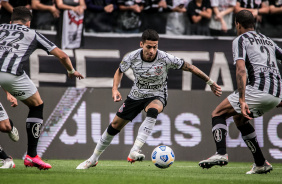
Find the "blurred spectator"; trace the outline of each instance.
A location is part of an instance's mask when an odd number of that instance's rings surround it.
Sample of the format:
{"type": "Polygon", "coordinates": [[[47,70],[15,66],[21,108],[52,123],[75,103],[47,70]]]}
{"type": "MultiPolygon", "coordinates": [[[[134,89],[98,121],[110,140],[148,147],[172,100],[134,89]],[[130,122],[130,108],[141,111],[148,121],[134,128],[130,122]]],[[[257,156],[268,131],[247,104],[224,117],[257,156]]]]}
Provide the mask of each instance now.
{"type": "Polygon", "coordinates": [[[166,30],[166,34],[182,35],[185,34],[189,23],[188,20],[186,13],[186,8],[189,2],[189,0],[173,0],[173,6],[172,11],[174,12],[169,12],[168,14],[166,30]]]}
{"type": "Polygon", "coordinates": [[[141,24],[141,20],[140,16],[141,12],[143,9],[144,8],[145,0],[117,0],[117,3],[120,11],[118,15],[118,19],[117,32],[126,33],[138,33],[141,24]]]}
{"type": "Polygon", "coordinates": [[[60,15],[60,12],[56,7],[54,0],[32,0],[31,3],[31,9],[32,7],[33,18],[31,22],[31,28],[36,29],[53,30],[57,22],[60,15]]]}
{"type": "Polygon", "coordinates": [[[262,28],[261,32],[269,37],[280,38],[282,37],[282,0],[269,0],[269,4],[270,14],[265,16],[266,20],[262,28]]]}
{"type": "Polygon", "coordinates": [[[245,9],[251,11],[256,20],[255,28],[258,32],[260,29],[260,28],[262,21],[262,15],[268,14],[269,12],[269,6],[268,0],[237,0],[237,1],[234,12],[237,13],[242,10],[245,9]]]}
{"type": "Polygon", "coordinates": [[[211,3],[210,5],[210,0],[192,0],[188,5],[188,11],[187,11],[189,19],[191,23],[190,30],[191,35],[204,35],[208,36],[210,35],[209,24],[212,14],[211,3]]]}
{"type": "Polygon", "coordinates": [[[30,0],[1,0],[1,15],[0,24],[5,23],[10,23],[11,18],[11,14],[13,10],[14,7],[21,6],[25,6],[29,9],[31,9],[30,3],[31,4],[30,0]]]}
{"type": "Polygon", "coordinates": [[[141,31],[143,31],[147,29],[152,29],[156,30],[159,34],[165,34],[166,32],[167,17],[167,13],[172,11],[172,0],[145,0],[145,4],[142,16],[142,22],[141,31]]]}
{"type": "Polygon", "coordinates": [[[63,49],[67,48],[70,49],[80,48],[83,44],[83,27],[84,11],[86,8],[85,1],[83,0],[56,0],[56,4],[58,8],[59,8],[61,12],[60,14],[57,33],[57,37],[55,42],[57,46],[63,49]]]}
{"type": "Polygon", "coordinates": [[[80,15],[82,15],[83,14],[85,9],[86,9],[85,1],[83,0],[55,0],[56,2],[57,7],[61,10],[71,10],[75,12],[80,15]]]}
{"type": "Polygon", "coordinates": [[[117,5],[116,0],[85,0],[87,8],[86,14],[85,25],[86,30],[92,32],[113,32],[115,29],[117,21],[116,20],[117,13],[118,12],[114,11],[118,9],[117,5]]]}
{"type": "Polygon", "coordinates": [[[210,32],[212,36],[230,36],[234,35],[234,31],[232,29],[233,19],[232,19],[234,8],[236,5],[236,0],[211,0],[211,4],[213,11],[213,15],[212,15],[209,27],[210,27],[210,32]]]}

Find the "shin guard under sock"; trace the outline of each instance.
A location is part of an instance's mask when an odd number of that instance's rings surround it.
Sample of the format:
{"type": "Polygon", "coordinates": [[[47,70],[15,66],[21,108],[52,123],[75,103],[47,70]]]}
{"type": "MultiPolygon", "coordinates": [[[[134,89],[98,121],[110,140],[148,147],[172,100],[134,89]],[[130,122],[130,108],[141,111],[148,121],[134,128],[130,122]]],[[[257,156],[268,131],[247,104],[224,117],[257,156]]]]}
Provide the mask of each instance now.
{"type": "Polygon", "coordinates": [[[243,125],[238,127],[242,135],[242,137],[246,144],[250,150],[252,152],[255,163],[257,166],[261,166],[264,164],[265,160],[264,156],[263,155],[261,150],[257,141],[256,134],[255,130],[252,125],[249,122],[243,125]]]}
{"type": "Polygon", "coordinates": [[[32,157],[35,157],[37,154],[37,146],[41,131],[41,127],[43,123],[43,104],[40,105],[35,107],[30,107],[30,110],[28,116],[26,120],[26,128],[28,140],[28,145],[27,154],[32,157]]]}
{"type": "Polygon", "coordinates": [[[212,118],[212,131],[214,140],[216,144],[217,153],[221,155],[225,155],[226,153],[226,141],[227,127],[225,117],[221,116],[217,116],[212,118]]]}

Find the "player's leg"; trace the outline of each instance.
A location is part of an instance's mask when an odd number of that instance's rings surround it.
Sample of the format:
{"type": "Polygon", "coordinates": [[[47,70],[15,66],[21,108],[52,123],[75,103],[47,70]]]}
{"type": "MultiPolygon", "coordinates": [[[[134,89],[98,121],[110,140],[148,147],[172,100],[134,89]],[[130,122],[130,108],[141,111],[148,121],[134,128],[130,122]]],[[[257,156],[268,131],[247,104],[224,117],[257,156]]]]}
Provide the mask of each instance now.
{"type": "Polygon", "coordinates": [[[163,111],[164,106],[162,102],[158,99],[155,99],[148,104],[145,109],[146,115],[146,117],[139,128],[137,137],[131,150],[128,156],[127,160],[132,163],[136,161],[142,161],[145,157],[145,155],[140,153],[140,150],[142,146],[143,146],[147,139],[151,134],[156,122],[158,114],[163,111]]]}
{"type": "MultiPolygon", "coordinates": [[[[234,123],[235,121],[237,127],[240,131],[243,139],[250,150],[253,156],[255,162],[253,168],[246,174],[258,174],[270,172],[272,170],[272,166],[266,161],[260,148],[259,145],[254,127],[248,122],[248,119],[244,118],[241,114],[237,114],[239,115],[234,116],[234,123]]],[[[245,98],[250,110],[253,117],[255,118],[261,116],[265,113],[274,108],[281,103],[280,99],[269,94],[263,93],[261,91],[253,89],[250,90],[247,85],[245,98]]]]}
{"type": "Polygon", "coordinates": [[[36,91],[33,95],[24,100],[22,100],[23,103],[29,107],[29,112],[26,121],[26,128],[28,140],[28,145],[27,154],[24,161],[25,166],[30,167],[37,167],[40,169],[50,169],[51,165],[42,161],[40,157],[37,154],[37,146],[41,131],[41,129],[43,122],[43,109],[44,105],[42,100],[38,91],[36,91]]]}
{"type": "Polygon", "coordinates": [[[233,116],[233,118],[235,123],[237,127],[240,131],[243,139],[246,144],[250,150],[253,156],[255,162],[253,167],[249,172],[248,170],[247,174],[254,174],[258,173],[258,174],[270,172],[272,169],[272,167],[265,159],[258,143],[256,133],[254,128],[245,117],[240,114],[233,116]]]}
{"type": "Polygon", "coordinates": [[[203,160],[199,162],[199,166],[203,168],[209,168],[215,165],[219,165],[222,166],[228,164],[228,156],[226,150],[226,140],[227,130],[226,119],[238,113],[234,110],[228,99],[226,98],[218,105],[212,113],[212,130],[213,136],[216,146],[216,154],[205,160],[203,160]]]}
{"type": "MultiPolygon", "coordinates": [[[[13,141],[18,141],[19,139],[18,131],[17,130],[13,125],[12,120],[11,122],[8,118],[8,116],[4,108],[0,102],[0,116],[1,114],[0,121],[0,131],[3,132],[8,133],[10,137],[13,141]]],[[[0,145],[0,160],[2,161],[2,165],[1,165],[0,169],[15,168],[15,164],[13,161],[12,157],[8,156],[0,145]]]]}
{"type": "Polygon", "coordinates": [[[113,139],[120,131],[129,121],[130,120],[125,120],[117,116],[115,116],[112,122],[104,132],[101,137],[95,148],[93,153],[91,157],[85,161],[78,165],[76,169],[88,169],[88,168],[96,166],[98,162],[98,160],[101,155],[110,144],[113,139]]]}
{"type": "Polygon", "coordinates": [[[2,104],[0,102],[0,112],[1,116],[0,121],[0,131],[3,132],[8,133],[9,136],[11,140],[14,140],[12,141],[17,142],[19,139],[19,134],[17,129],[13,124],[12,120],[8,118],[8,115],[4,108],[2,104]]]}
{"type": "Polygon", "coordinates": [[[2,169],[15,168],[15,163],[13,161],[12,157],[8,156],[5,152],[1,146],[0,144],[0,161],[2,162],[2,166],[1,164],[0,169],[2,169]]]}

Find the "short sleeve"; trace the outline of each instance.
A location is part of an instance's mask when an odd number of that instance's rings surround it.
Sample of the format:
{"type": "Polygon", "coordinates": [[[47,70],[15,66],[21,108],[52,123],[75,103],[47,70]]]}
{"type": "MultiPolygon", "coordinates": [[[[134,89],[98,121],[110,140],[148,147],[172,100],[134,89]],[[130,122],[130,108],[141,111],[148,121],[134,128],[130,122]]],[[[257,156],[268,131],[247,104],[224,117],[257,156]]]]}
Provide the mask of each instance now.
{"type": "Polygon", "coordinates": [[[50,41],[45,37],[41,34],[37,32],[36,33],[36,38],[39,49],[40,48],[44,50],[49,53],[50,52],[55,48],[58,47],[55,44],[50,41]]]}
{"type": "Polygon", "coordinates": [[[169,69],[181,69],[184,63],[184,60],[170,54],[167,54],[167,64],[169,69]]]}
{"type": "Polygon", "coordinates": [[[245,61],[246,56],[246,52],[244,38],[243,36],[239,36],[241,37],[237,37],[233,42],[232,45],[233,59],[234,63],[233,64],[235,65],[237,60],[241,59],[245,61]]]}
{"type": "Polygon", "coordinates": [[[127,71],[130,67],[131,65],[130,54],[126,54],[128,55],[125,55],[119,66],[120,71],[123,73],[127,71]]]}
{"type": "Polygon", "coordinates": [[[280,60],[282,60],[282,50],[275,42],[275,50],[276,58],[280,60]]]}

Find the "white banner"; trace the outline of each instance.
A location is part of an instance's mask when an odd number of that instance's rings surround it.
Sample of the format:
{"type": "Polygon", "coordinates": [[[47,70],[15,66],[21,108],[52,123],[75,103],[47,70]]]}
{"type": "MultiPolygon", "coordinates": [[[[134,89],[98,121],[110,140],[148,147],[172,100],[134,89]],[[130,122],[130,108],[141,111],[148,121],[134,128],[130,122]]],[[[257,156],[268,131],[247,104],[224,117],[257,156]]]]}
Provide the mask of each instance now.
{"type": "Polygon", "coordinates": [[[84,14],[80,15],[71,10],[65,10],[63,14],[63,19],[62,38],[62,49],[69,48],[67,49],[72,49],[79,48],[81,44],[81,40],[83,28],[83,24],[84,14]]]}

